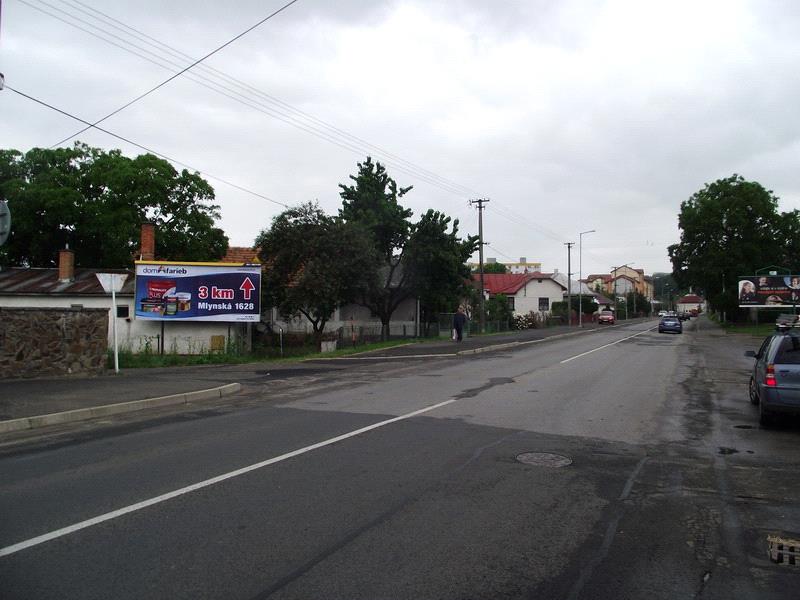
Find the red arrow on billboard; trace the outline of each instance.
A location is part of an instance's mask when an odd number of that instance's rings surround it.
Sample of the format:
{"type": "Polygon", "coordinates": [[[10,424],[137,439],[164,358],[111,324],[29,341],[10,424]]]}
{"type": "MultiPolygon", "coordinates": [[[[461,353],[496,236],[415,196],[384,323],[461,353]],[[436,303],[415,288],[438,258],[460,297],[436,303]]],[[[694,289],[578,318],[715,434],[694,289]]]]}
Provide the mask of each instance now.
{"type": "Polygon", "coordinates": [[[246,277],[239,289],[243,291],[245,300],[250,300],[252,292],[255,288],[255,286],[249,277],[246,277]]]}

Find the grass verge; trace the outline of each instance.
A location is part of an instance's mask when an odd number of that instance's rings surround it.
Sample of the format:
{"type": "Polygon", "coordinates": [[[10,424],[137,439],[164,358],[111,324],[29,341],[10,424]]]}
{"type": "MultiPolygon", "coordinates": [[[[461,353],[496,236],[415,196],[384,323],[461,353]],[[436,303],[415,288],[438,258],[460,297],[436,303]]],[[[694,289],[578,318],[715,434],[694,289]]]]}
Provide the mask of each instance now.
{"type": "MultiPolygon", "coordinates": [[[[332,352],[320,353],[307,346],[285,348],[282,356],[277,348],[264,348],[251,353],[225,352],[207,352],[200,354],[188,354],[166,353],[162,355],[151,352],[134,353],[127,350],[119,352],[119,368],[151,368],[218,364],[240,364],[258,362],[295,362],[313,358],[329,358],[345,356],[407,344],[420,342],[423,340],[403,339],[371,343],[338,349],[332,352]]],[[[113,368],[114,360],[113,351],[108,351],[107,368],[113,368]]]]}

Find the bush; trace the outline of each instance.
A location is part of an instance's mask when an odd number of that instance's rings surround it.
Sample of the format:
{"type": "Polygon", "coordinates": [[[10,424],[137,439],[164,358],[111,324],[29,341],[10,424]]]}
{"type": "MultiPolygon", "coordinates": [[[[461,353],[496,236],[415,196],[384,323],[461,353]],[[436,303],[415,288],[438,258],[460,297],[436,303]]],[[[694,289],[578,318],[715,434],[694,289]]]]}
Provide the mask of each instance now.
{"type": "Polygon", "coordinates": [[[543,327],[545,324],[544,320],[540,313],[537,313],[532,311],[528,313],[514,316],[512,325],[514,330],[523,330],[543,327]]]}

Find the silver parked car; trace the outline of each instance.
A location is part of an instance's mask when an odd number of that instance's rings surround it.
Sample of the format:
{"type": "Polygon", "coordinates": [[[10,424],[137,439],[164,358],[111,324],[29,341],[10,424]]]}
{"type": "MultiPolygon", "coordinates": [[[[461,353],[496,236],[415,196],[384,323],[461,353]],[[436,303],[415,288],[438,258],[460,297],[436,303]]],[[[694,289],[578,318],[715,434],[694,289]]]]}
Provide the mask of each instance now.
{"type": "Polygon", "coordinates": [[[762,426],[771,423],[779,413],[791,413],[800,415],[800,328],[783,328],[764,340],[757,352],[747,351],[745,355],[756,359],[749,385],[750,402],[759,406],[759,419],[762,426]]]}

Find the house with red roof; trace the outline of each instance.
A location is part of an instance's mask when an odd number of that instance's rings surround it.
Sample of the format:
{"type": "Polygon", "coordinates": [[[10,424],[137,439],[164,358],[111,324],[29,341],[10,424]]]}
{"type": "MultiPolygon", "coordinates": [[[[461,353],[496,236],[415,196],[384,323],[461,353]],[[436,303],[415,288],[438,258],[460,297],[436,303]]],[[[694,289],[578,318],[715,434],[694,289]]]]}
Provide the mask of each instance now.
{"type": "MultiPolygon", "coordinates": [[[[553,302],[563,302],[563,295],[566,287],[562,284],[550,273],[532,272],[534,273],[525,273],[484,274],[484,293],[490,298],[502,294],[506,296],[511,310],[518,314],[527,314],[531,312],[550,313],[553,302]]],[[[480,278],[479,274],[473,274],[473,280],[479,285],[480,278]]]]}
{"type": "Polygon", "coordinates": [[[676,310],[679,312],[688,312],[692,310],[696,310],[702,313],[705,309],[705,300],[701,297],[695,294],[687,294],[678,299],[676,306],[676,310]]]}

